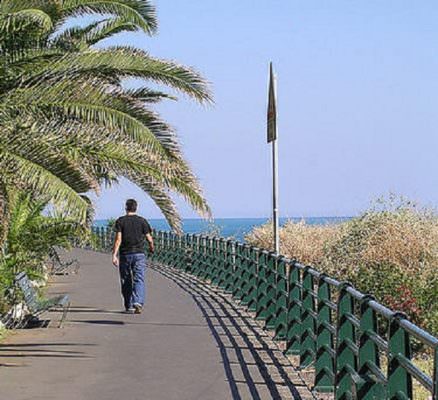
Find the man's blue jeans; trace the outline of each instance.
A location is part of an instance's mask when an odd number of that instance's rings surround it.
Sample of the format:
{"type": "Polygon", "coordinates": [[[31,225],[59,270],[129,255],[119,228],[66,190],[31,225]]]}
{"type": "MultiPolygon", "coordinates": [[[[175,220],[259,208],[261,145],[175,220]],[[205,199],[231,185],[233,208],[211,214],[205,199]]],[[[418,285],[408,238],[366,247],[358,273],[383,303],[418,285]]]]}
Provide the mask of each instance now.
{"type": "Polygon", "coordinates": [[[134,304],[144,305],[145,297],[145,285],[144,278],[145,280],[146,257],[144,253],[133,253],[129,254],[124,254],[120,255],[120,263],[119,267],[121,282],[121,287],[124,304],[126,309],[132,308],[134,304]]]}

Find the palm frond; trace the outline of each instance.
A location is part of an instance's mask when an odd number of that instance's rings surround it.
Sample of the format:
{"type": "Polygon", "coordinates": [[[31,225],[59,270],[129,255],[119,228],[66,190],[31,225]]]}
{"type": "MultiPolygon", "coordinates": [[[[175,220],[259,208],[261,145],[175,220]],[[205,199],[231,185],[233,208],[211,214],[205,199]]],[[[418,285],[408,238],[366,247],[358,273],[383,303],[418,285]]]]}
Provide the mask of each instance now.
{"type": "Polygon", "coordinates": [[[85,221],[88,204],[79,196],[80,195],[58,177],[39,165],[32,162],[16,154],[1,151],[0,154],[0,164],[4,174],[12,176],[17,175],[19,179],[20,186],[31,192],[35,193],[42,196],[48,196],[53,204],[63,210],[69,215],[76,218],[81,222],[85,221]]]}
{"type": "Polygon", "coordinates": [[[157,29],[157,21],[155,8],[149,0],[67,0],[63,0],[63,12],[64,16],[74,17],[87,15],[91,14],[108,15],[116,16],[118,19],[133,23],[145,32],[149,34],[155,33],[157,29]]]}
{"type": "Polygon", "coordinates": [[[0,108],[5,107],[10,109],[14,104],[20,107],[22,113],[32,115],[36,119],[43,118],[49,121],[53,119],[62,121],[66,118],[81,121],[88,124],[103,126],[112,131],[121,133],[144,145],[152,154],[166,156],[165,150],[157,138],[145,124],[123,111],[118,110],[112,106],[112,94],[105,92],[105,88],[98,88],[92,85],[72,86],[70,80],[64,80],[50,86],[39,85],[28,88],[11,91],[4,100],[4,104],[0,104],[0,108]]]}
{"type": "Polygon", "coordinates": [[[167,99],[176,101],[177,97],[171,95],[160,91],[154,90],[144,87],[132,89],[126,89],[125,92],[128,96],[136,100],[141,101],[145,103],[157,103],[163,100],[167,99]]]}
{"type": "Polygon", "coordinates": [[[26,82],[34,82],[39,80],[58,79],[63,77],[92,76],[126,78],[131,77],[144,79],[167,85],[192,97],[201,102],[210,102],[212,99],[207,82],[194,70],[175,63],[154,58],[150,56],[145,52],[137,49],[126,47],[115,47],[102,50],[91,49],[86,51],[75,53],[69,53],[63,58],[49,66],[23,77],[26,82]]]}
{"type": "Polygon", "coordinates": [[[122,19],[113,19],[100,22],[94,29],[90,30],[87,34],[83,36],[83,40],[88,46],[93,45],[116,34],[122,32],[126,32],[135,31],[139,28],[135,24],[129,21],[122,19]]]}
{"type": "Polygon", "coordinates": [[[76,44],[84,43],[86,36],[104,21],[97,21],[89,24],[84,27],[80,26],[74,26],[67,28],[61,32],[57,31],[51,38],[50,43],[50,48],[55,48],[60,47],[66,49],[73,49],[78,45],[76,44]]]}
{"type": "Polygon", "coordinates": [[[50,32],[53,26],[51,17],[42,10],[38,9],[28,9],[15,12],[11,14],[1,15],[0,18],[0,37],[4,38],[6,34],[7,35],[22,31],[27,28],[32,24],[40,28],[42,32],[46,33],[50,32]]]}
{"type": "Polygon", "coordinates": [[[58,14],[61,9],[61,4],[60,0],[2,0],[0,6],[0,13],[3,14],[13,13],[29,9],[38,9],[43,11],[49,15],[54,16],[58,14]]]}
{"type": "Polygon", "coordinates": [[[138,186],[148,194],[163,214],[173,231],[178,234],[182,234],[182,222],[175,204],[165,187],[159,183],[149,178],[140,177],[133,174],[127,174],[126,178],[138,186]]]}

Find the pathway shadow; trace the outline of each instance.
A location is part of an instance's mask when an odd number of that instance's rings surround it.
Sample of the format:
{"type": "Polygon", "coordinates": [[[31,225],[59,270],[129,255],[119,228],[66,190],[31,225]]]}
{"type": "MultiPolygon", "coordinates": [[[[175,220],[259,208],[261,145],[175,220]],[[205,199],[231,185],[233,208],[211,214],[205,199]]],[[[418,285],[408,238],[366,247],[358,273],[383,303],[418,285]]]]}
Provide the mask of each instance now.
{"type": "Polygon", "coordinates": [[[179,270],[160,265],[153,265],[153,269],[174,282],[183,290],[190,295],[201,311],[218,346],[231,392],[233,400],[253,399],[257,400],[274,399],[289,399],[298,400],[315,399],[304,381],[271,338],[245,310],[234,303],[231,298],[220,290],[213,288],[201,280],[179,270]]]}
{"type": "Polygon", "coordinates": [[[22,367],[22,365],[16,364],[10,364],[0,363],[0,368],[17,368],[22,367]]]}
{"type": "Polygon", "coordinates": [[[125,325],[125,322],[121,321],[109,320],[69,320],[69,322],[74,323],[90,324],[97,325],[125,325]]]}
{"type": "Polygon", "coordinates": [[[25,343],[21,344],[6,344],[0,345],[0,351],[4,349],[5,348],[14,348],[41,347],[46,347],[55,346],[59,347],[78,346],[96,346],[96,344],[92,344],[86,343],[87,344],[77,343],[25,343]]]}
{"type": "Polygon", "coordinates": [[[62,354],[64,353],[58,354],[54,352],[53,352],[49,354],[25,354],[27,353],[21,354],[10,354],[4,355],[3,353],[0,357],[1,358],[11,358],[15,359],[15,358],[19,359],[24,358],[66,358],[70,359],[72,358],[89,359],[94,358],[89,356],[84,355],[80,355],[62,354]]]}
{"type": "Polygon", "coordinates": [[[8,368],[15,367],[24,367],[27,366],[19,363],[13,363],[14,360],[20,360],[28,358],[52,358],[56,359],[60,358],[69,359],[90,359],[95,358],[84,353],[86,352],[69,349],[64,349],[64,347],[70,348],[74,348],[77,346],[85,347],[96,346],[95,344],[87,343],[82,344],[80,343],[61,343],[38,343],[16,344],[6,344],[0,345],[0,368],[4,367],[8,368]],[[1,362],[4,360],[12,361],[12,363],[1,362]]]}
{"type": "Polygon", "coordinates": [[[82,313],[103,314],[123,314],[123,311],[106,310],[87,307],[75,306],[69,309],[69,313],[76,313],[80,314],[82,313]]]}

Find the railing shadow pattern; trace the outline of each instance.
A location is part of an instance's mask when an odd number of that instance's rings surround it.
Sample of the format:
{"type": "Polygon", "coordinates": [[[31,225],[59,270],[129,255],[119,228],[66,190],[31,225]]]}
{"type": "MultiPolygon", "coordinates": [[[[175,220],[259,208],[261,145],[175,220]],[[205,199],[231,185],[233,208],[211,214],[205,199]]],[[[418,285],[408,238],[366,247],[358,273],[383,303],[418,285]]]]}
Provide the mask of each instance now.
{"type": "MultiPolygon", "coordinates": [[[[273,253],[231,240],[201,235],[179,235],[169,232],[154,232],[156,251],[153,257],[154,262],[181,270],[224,291],[232,297],[233,301],[255,314],[255,318],[263,324],[264,329],[273,333],[274,339],[285,343],[287,355],[294,356],[300,369],[310,368],[314,370],[313,391],[321,393],[333,393],[336,400],[356,399],[361,400],[410,400],[414,398],[413,383],[414,379],[430,393],[432,400],[438,400],[438,339],[408,321],[404,314],[392,311],[379,303],[371,296],[357,291],[350,283],[337,281],[311,267],[273,253]],[[412,347],[413,343],[420,343],[433,354],[435,360],[432,374],[428,375],[416,366],[412,358],[412,347]]],[[[102,249],[108,248],[113,234],[110,230],[98,229],[96,233],[102,249]]]]}
{"type": "Polygon", "coordinates": [[[258,400],[269,399],[315,399],[310,390],[300,375],[293,367],[290,362],[272,339],[252,317],[248,312],[241,308],[236,306],[229,295],[225,295],[221,290],[216,290],[199,279],[181,271],[163,265],[153,264],[152,267],[161,274],[174,282],[191,296],[201,311],[215,340],[220,351],[233,400],[254,399],[258,400]]]}

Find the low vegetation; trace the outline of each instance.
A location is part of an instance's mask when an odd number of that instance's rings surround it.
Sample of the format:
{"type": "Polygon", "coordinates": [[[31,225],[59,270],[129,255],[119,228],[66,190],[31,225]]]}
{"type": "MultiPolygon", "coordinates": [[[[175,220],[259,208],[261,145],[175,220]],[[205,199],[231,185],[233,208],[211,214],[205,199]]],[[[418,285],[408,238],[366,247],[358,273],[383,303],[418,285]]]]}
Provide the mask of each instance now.
{"type": "Polygon", "coordinates": [[[57,247],[69,248],[72,244],[82,240],[86,240],[89,236],[88,230],[74,220],[70,220],[62,216],[47,212],[43,216],[43,212],[47,206],[47,201],[33,199],[27,194],[21,193],[11,202],[12,208],[5,245],[0,256],[0,315],[7,311],[17,299],[13,283],[15,275],[20,272],[26,271],[30,278],[38,281],[45,282],[47,275],[47,268],[48,256],[57,247]]]}
{"type": "MultiPolygon", "coordinates": [[[[408,201],[391,198],[385,201],[380,201],[374,206],[357,217],[337,225],[316,226],[308,225],[304,222],[296,223],[289,221],[280,229],[281,253],[289,257],[314,266],[319,270],[340,280],[352,282],[361,292],[372,294],[381,302],[391,308],[405,312],[412,321],[434,334],[438,334],[438,216],[434,211],[421,207],[408,201]]],[[[254,229],[246,238],[247,243],[265,248],[272,248],[272,226],[268,224],[254,229]]]]}

